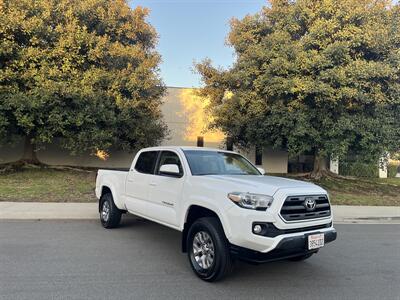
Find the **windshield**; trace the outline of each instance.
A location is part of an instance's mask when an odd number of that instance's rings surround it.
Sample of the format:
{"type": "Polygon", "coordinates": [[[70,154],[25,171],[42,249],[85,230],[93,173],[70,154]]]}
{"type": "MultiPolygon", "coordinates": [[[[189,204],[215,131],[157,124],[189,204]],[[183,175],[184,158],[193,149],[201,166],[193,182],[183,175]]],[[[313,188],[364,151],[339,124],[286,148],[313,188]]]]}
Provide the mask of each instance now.
{"type": "Polygon", "coordinates": [[[193,176],[194,175],[261,175],[257,168],[252,165],[249,161],[239,154],[213,151],[189,150],[184,151],[184,152],[193,176]]]}

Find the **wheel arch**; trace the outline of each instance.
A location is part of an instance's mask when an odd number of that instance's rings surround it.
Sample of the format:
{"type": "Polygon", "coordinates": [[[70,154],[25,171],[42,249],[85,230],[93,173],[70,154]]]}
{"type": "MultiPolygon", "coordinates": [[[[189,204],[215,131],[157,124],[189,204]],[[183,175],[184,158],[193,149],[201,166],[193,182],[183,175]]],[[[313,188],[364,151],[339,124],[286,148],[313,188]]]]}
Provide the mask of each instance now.
{"type": "Polygon", "coordinates": [[[110,193],[113,197],[113,194],[111,188],[105,185],[104,184],[101,188],[100,197],[98,204],[98,210],[100,213],[102,204],[103,200],[102,202],[102,196],[108,193],[110,193]]]}
{"type": "Polygon", "coordinates": [[[101,197],[105,194],[110,193],[112,196],[114,204],[116,205],[118,209],[126,211],[125,210],[125,208],[121,202],[120,204],[120,199],[118,199],[118,196],[113,186],[109,185],[102,185],[101,188],[99,203],[98,202],[99,206],[98,208],[99,210],[100,211],[102,203],[101,197]]]}
{"type": "Polygon", "coordinates": [[[182,242],[181,246],[182,248],[182,252],[186,253],[187,252],[187,248],[186,244],[187,234],[190,227],[197,219],[204,217],[213,217],[217,219],[220,223],[222,227],[226,236],[226,232],[224,228],[222,220],[218,213],[214,211],[214,210],[201,205],[194,204],[190,206],[187,208],[183,226],[182,235],[182,242]]]}

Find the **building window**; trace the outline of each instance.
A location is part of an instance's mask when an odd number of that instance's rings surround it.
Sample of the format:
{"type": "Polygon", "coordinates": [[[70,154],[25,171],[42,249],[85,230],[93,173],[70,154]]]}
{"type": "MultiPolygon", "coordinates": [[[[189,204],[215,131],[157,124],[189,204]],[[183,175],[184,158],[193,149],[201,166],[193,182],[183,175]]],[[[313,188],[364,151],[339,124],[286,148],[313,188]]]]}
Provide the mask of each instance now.
{"type": "Polygon", "coordinates": [[[198,136],[197,139],[197,147],[204,147],[204,137],[202,136],[198,136]]]}
{"type": "Polygon", "coordinates": [[[262,147],[258,146],[256,146],[255,153],[255,164],[258,165],[262,165],[262,147]]]}
{"type": "Polygon", "coordinates": [[[233,139],[229,137],[226,139],[226,149],[229,151],[233,151],[233,139]]]}

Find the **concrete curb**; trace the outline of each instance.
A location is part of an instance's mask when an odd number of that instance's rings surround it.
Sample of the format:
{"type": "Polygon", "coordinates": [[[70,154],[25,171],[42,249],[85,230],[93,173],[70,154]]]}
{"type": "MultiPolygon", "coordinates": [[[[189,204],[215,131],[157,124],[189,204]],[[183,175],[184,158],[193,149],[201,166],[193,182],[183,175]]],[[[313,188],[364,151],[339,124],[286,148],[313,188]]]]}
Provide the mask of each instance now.
{"type": "MultiPolygon", "coordinates": [[[[68,219],[73,220],[89,220],[98,219],[98,203],[48,203],[26,202],[0,202],[0,220],[36,220],[40,219],[47,220],[64,220],[68,219]]],[[[335,223],[375,224],[400,224],[400,207],[364,206],[332,206],[335,223]]]]}
{"type": "Polygon", "coordinates": [[[354,223],[375,224],[379,223],[384,224],[400,224],[400,206],[336,206],[332,206],[334,218],[334,223],[354,223]]]}
{"type": "Polygon", "coordinates": [[[98,203],[49,203],[27,202],[0,202],[0,219],[6,220],[7,219],[19,220],[30,219],[62,219],[98,219],[98,203]]]}

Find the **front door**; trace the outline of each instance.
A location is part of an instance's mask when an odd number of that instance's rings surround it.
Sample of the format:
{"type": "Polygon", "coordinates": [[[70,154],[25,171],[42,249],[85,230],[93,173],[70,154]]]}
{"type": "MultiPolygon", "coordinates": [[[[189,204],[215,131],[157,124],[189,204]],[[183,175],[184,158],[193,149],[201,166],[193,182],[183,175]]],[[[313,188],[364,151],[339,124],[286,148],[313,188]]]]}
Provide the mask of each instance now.
{"type": "Polygon", "coordinates": [[[184,174],[181,162],[181,160],[176,152],[170,151],[162,151],[160,155],[159,160],[156,167],[155,174],[150,180],[150,200],[147,208],[150,214],[154,214],[154,218],[161,222],[174,226],[178,226],[177,214],[178,204],[179,206],[182,194],[184,179],[184,174]],[[159,172],[161,166],[167,164],[177,164],[180,172],[180,175],[164,175],[159,172]]]}

